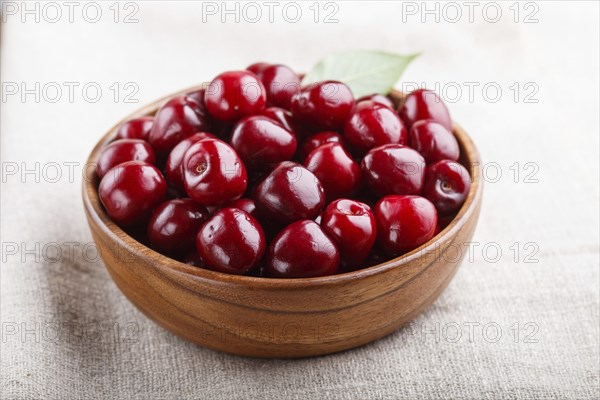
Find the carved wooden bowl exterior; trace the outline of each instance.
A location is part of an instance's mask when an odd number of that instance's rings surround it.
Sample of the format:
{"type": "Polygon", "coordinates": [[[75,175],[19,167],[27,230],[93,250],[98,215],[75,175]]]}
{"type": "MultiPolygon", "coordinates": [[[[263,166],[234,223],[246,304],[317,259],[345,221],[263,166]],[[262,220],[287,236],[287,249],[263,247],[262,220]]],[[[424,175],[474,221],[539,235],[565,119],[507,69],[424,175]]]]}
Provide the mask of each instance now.
{"type": "MultiPolygon", "coordinates": [[[[83,201],[91,233],[110,276],[129,300],[151,319],[176,335],[206,347],[234,354],[255,357],[285,358],[314,356],[341,351],[368,343],[391,333],[417,316],[437,298],[454,276],[465,253],[464,243],[471,241],[478,219],[482,196],[482,181],[479,155],[475,146],[467,134],[455,123],[453,130],[461,148],[461,161],[471,172],[472,184],[467,200],[455,219],[431,241],[403,256],[362,270],[328,277],[300,279],[276,279],[229,275],[187,265],[157,253],[131,237],[110,220],[100,202],[97,191],[98,178],[85,179],[83,183],[83,201]],[[457,260],[457,249],[464,250],[457,260]]],[[[153,115],[166,98],[163,98],[130,115],[110,130],[94,148],[87,163],[95,162],[103,146],[113,138],[119,124],[128,119],[145,115],[153,115]]],[[[394,92],[392,96],[396,102],[402,101],[402,93],[394,92]]],[[[186,93],[194,88],[174,94],[186,93]]]]}

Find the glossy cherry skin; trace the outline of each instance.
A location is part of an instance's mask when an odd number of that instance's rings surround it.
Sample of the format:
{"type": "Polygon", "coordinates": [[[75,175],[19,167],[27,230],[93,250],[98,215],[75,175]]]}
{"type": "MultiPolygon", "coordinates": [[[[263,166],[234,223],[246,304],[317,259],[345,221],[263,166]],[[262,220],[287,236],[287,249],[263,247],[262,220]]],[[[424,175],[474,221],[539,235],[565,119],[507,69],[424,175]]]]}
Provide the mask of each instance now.
{"type": "Polygon", "coordinates": [[[369,151],[362,160],[361,165],[364,176],[371,188],[381,195],[394,194],[404,194],[411,195],[420,193],[423,186],[426,165],[423,157],[416,151],[406,146],[395,144],[390,144],[377,147],[369,151]]]}
{"type": "Polygon", "coordinates": [[[390,108],[395,109],[395,107],[393,101],[388,97],[384,95],[380,94],[370,94],[372,95],[367,95],[357,99],[357,103],[358,103],[369,100],[386,106],[390,108]]]}
{"type": "Polygon", "coordinates": [[[208,218],[209,214],[206,208],[189,198],[180,198],[166,201],[159,205],[152,213],[149,219],[147,229],[147,234],[151,247],[165,254],[184,254],[194,247],[194,239],[197,232],[203,222],[208,218]]]}
{"type": "Polygon", "coordinates": [[[242,210],[246,212],[256,218],[256,205],[253,199],[247,198],[241,198],[231,202],[228,206],[228,207],[233,208],[237,208],[242,210]]]}
{"type": "Polygon", "coordinates": [[[281,163],[261,182],[257,186],[254,192],[254,198],[259,215],[280,224],[287,224],[302,219],[315,219],[325,205],[325,196],[323,186],[313,173],[300,165],[293,162],[286,161],[281,163]]]}
{"type": "Polygon", "coordinates": [[[158,153],[166,154],[179,142],[189,136],[197,132],[210,130],[210,123],[206,116],[200,113],[199,104],[184,95],[175,97],[166,102],[156,113],[154,124],[148,136],[148,141],[158,153]]]}
{"type": "Polygon", "coordinates": [[[193,143],[185,153],[182,165],[184,184],[186,193],[195,201],[206,206],[216,206],[240,198],[246,190],[247,184],[247,174],[245,166],[233,148],[224,142],[217,139],[206,139],[193,143]]]}
{"type": "Polygon", "coordinates": [[[275,121],[264,116],[251,116],[243,119],[234,127],[231,139],[231,145],[249,168],[266,169],[273,165],[283,161],[292,159],[297,149],[297,141],[294,134],[275,121]]]}
{"type": "Polygon", "coordinates": [[[153,165],[140,161],[128,161],[117,166],[108,171],[102,179],[98,189],[100,199],[110,218],[119,225],[124,227],[134,225],[144,221],[153,209],[164,199],[167,188],[166,181],[158,169],[153,165]]]}
{"type": "Polygon", "coordinates": [[[342,264],[345,267],[354,267],[360,265],[368,256],[376,240],[377,229],[374,215],[369,206],[363,203],[354,200],[344,199],[339,199],[330,203],[323,212],[320,224],[323,229],[337,244],[341,254],[342,264]]]}
{"type": "Polygon", "coordinates": [[[434,205],[428,200],[419,196],[390,195],[382,198],[375,207],[375,217],[377,224],[377,240],[387,254],[393,256],[402,254],[412,250],[425,243],[433,237],[437,226],[437,213],[434,205]]]}
{"type": "Polygon", "coordinates": [[[198,232],[196,238],[196,247],[201,259],[207,267],[216,271],[234,274],[244,274],[257,265],[265,252],[266,240],[262,228],[256,219],[249,214],[237,208],[224,208],[214,213],[204,224],[198,232]]]}
{"type": "Polygon", "coordinates": [[[252,64],[246,68],[246,70],[252,72],[260,78],[263,70],[268,67],[272,65],[271,64],[263,62],[258,62],[253,64],[252,64]]]}
{"type": "Polygon", "coordinates": [[[291,112],[285,109],[278,107],[269,107],[262,111],[258,114],[269,118],[280,124],[285,128],[291,132],[295,133],[296,129],[294,123],[293,116],[291,112]]]}
{"type": "Polygon", "coordinates": [[[407,130],[400,118],[394,110],[381,104],[370,101],[361,101],[355,108],[350,115],[344,127],[344,136],[353,150],[362,155],[372,148],[386,144],[404,144],[407,140],[407,130]]]}
{"type": "Polygon", "coordinates": [[[435,92],[424,89],[417,89],[409,94],[401,105],[398,111],[401,117],[410,129],[414,123],[420,120],[431,120],[440,124],[445,127],[448,131],[452,131],[452,124],[449,112],[443,101],[435,92]]]}
{"type": "Polygon", "coordinates": [[[268,251],[266,270],[267,276],[282,278],[305,278],[332,275],[337,272],[340,264],[340,256],[338,248],[331,238],[327,236],[319,225],[311,220],[300,220],[289,225],[280,232],[272,241],[268,251]]]}
{"type": "Polygon", "coordinates": [[[210,84],[206,90],[205,95],[205,106],[211,116],[220,121],[227,122],[234,122],[246,116],[257,114],[265,108],[266,102],[266,90],[256,75],[247,71],[228,71],[217,76],[210,84]]]}
{"type": "Polygon", "coordinates": [[[171,151],[168,156],[165,168],[165,175],[170,186],[180,191],[184,190],[183,176],[182,163],[185,153],[195,142],[206,139],[216,139],[216,136],[206,132],[198,132],[188,137],[177,144],[171,151]]]}
{"type": "Polygon", "coordinates": [[[448,215],[458,211],[466,199],[470,189],[471,181],[469,173],[466,168],[456,162],[448,160],[441,160],[427,167],[423,189],[423,196],[430,200],[434,204],[440,215],[448,215]]]}
{"type": "Polygon", "coordinates": [[[291,108],[291,100],[294,95],[300,92],[300,77],[295,72],[285,65],[275,64],[277,65],[271,65],[261,70],[258,75],[264,86],[267,92],[267,104],[270,106],[281,107],[287,109],[291,108]]]}
{"type": "Polygon", "coordinates": [[[96,169],[97,175],[101,178],[112,168],[124,162],[131,161],[143,161],[153,165],[155,161],[155,155],[151,146],[146,142],[140,139],[121,139],[109,143],[102,151],[98,159],[96,169]]]}
{"type": "Polygon", "coordinates": [[[304,141],[300,147],[299,152],[299,156],[300,160],[304,161],[309,154],[318,147],[327,143],[338,143],[343,146],[345,144],[344,140],[341,135],[336,132],[330,131],[323,131],[310,136],[304,141]]]}
{"type": "Polygon", "coordinates": [[[422,120],[414,123],[409,132],[409,145],[420,153],[425,159],[429,163],[447,159],[455,161],[459,159],[459,147],[454,135],[443,126],[435,122],[426,120],[422,120]]]}
{"type": "Polygon", "coordinates": [[[134,118],[123,123],[119,128],[116,135],[116,139],[136,139],[147,140],[150,131],[154,123],[154,118],[148,116],[146,117],[134,118]]]}
{"type": "Polygon", "coordinates": [[[341,130],[347,118],[354,106],[355,102],[353,95],[349,87],[343,83],[335,81],[326,81],[320,83],[312,84],[305,88],[299,93],[292,98],[291,110],[295,117],[302,123],[316,130],[341,130]]]}
{"type": "Polygon", "coordinates": [[[361,183],[361,168],[345,150],[339,143],[327,143],[312,151],[307,157],[304,164],[307,169],[314,173],[321,183],[325,191],[326,198],[330,201],[342,197],[348,196],[358,191],[361,183]]]}
{"type": "Polygon", "coordinates": [[[204,99],[205,95],[205,88],[202,88],[185,94],[189,101],[190,100],[196,103],[195,109],[201,114],[206,115],[207,111],[206,110],[204,99]]]}

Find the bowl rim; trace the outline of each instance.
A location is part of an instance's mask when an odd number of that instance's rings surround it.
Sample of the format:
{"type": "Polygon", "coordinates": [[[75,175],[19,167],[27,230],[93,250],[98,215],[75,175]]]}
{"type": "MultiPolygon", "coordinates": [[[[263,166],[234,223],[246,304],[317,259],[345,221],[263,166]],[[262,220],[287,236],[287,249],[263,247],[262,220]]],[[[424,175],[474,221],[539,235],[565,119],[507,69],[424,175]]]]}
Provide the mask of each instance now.
{"type": "MultiPolygon", "coordinates": [[[[450,223],[430,240],[413,250],[400,256],[366,268],[322,277],[300,278],[281,278],[259,277],[229,274],[189,265],[164,255],[146,246],[131,236],[110,219],[101,205],[97,189],[97,178],[95,172],[95,164],[101,149],[113,139],[119,126],[129,119],[151,115],[168,99],[200,89],[203,85],[188,88],[163,97],[144,106],[129,114],[109,129],[95,145],[86,161],[85,172],[82,182],[82,195],[84,206],[88,215],[103,232],[119,247],[135,253],[137,257],[144,259],[169,275],[174,272],[189,278],[222,285],[244,286],[248,288],[298,290],[319,287],[339,285],[381,274],[395,268],[399,268],[417,259],[424,253],[435,251],[436,247],[451,240],[457,231],[461,229],[477,209],[481,200],[483,186],[480,155],[472,139],[458,124],[453,121],[453,133],[465,154],[461,153],[471,177],[471,187],[464,204],[450,223]]],[[[397,102],[403,100],[404,94],[394,88],[389,95],[397,102]]],[[[416,276],[425,270],[427,266],[422,266],[415,272],[416,276]]]]}

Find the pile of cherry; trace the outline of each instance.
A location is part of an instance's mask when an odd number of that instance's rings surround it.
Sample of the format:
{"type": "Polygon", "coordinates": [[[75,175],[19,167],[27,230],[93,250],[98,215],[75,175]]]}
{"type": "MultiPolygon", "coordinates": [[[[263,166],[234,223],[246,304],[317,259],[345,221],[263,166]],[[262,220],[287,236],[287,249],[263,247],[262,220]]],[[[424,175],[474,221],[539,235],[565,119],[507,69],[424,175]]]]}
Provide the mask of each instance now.
{"type": "Polygon", "coordinates": [[[377,94],[355,99],[349,87],[342,82],[328,81],[300,87],[301,77],[286,66],[257,63],[242,71],[223,72],[205,88],[169,99],[154,116],[132,119],[120,125],[115,139],[103,149],[97,161],[100,200],[110,218],[142,242],[159,252],[192,265],[226,273],[285,278],[316,277],[363,268],[411,251],[429,240],[451,220],[464,202],[470,187],[470,173],[458,162],[459,146],[452,132],[451,119],[444,103],[434,92],[421,89],[409,94],[397,110],[389,97],[377,94]]]}

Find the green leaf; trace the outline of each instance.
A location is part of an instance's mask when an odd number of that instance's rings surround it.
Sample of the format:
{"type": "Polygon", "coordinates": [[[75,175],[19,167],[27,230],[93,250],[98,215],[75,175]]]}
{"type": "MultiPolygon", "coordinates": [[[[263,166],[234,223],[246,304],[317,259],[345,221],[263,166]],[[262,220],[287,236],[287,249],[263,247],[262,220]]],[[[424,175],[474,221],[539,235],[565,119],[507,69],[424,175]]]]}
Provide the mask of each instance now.
{"type": "Polygon", "coordinates": [[[326,80],[335,80],[343,82],[349,86],[356,98],[373,93],[388,94],[400,78],[404,70],[411,61],[420,54],[413,54],[408,56],[376,51],[357,50],[332,54],[319,61],[303,79],[302,86],[326,80]]]}

